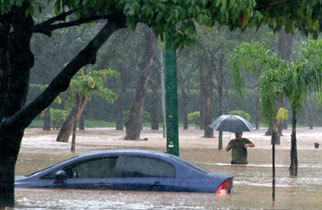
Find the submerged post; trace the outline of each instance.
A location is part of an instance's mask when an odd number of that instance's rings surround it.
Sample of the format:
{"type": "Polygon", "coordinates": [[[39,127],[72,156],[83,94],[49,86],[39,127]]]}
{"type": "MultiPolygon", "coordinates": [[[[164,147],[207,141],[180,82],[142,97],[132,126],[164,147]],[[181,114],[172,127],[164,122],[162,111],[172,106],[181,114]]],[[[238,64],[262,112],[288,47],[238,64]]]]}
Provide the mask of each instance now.
{"type": "Polygon", "coordinates": [[[161,65],[160,69],[161,85],[161,94],[162,108],[163,126],[163,136],[165,139],[166,135],[166,109],[165,100],[166,102],[165,95],[165,81],[164,64],[164,57],[163,52],[161,49],[160,57],[160,61],[161,65]]]}
{"type": "Polygon", "coordinates": [[[167,32],[165,35],[165,68],[166,72],[165,76],[166,96],[166,120],[167,142],[167,152],[174,155],[179,156],[178,128],[178,113],[177,90],[177,81],[176,58],[176,52],[172,44],[171,40],[168,40],[167,32]],[[170,48],[167,47],[170,46],[170,48]]]}
{"type": "Polygon", "coordinates": [[[271,138],[272,138],[272,200],[274,204],[275,198],[275,145],[278,133],[277,132],[274,128],[273,131],[271,138]]]}
{"type": "Polygon", "coordinates": [[[218,147],[218,150],[222,150],[223,146],[222,143],[223,145],[223,139],[222,141],[223,137],[223,131],[219,131],[218,147]]]}

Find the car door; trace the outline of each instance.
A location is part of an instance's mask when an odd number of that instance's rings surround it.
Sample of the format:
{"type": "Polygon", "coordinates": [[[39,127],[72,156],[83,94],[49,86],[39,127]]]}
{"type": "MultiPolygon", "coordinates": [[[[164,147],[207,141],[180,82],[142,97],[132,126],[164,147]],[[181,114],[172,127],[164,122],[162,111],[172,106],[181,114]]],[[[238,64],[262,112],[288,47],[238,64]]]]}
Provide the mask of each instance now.
{"type": "Polygon", "coordinates": [[[99,158],[94,158],[86,160],[81,161],[64,167],[59,170],[64,170],[65,178],[63,182],[55,183],[55,180],[53,180],[49,183],[48,187],[53,188],[81,189],[89,189],[106,190],[113,189],[115,178],[114,170],[117,163],[118,157],[103,157],[99,158]]]}
{"type": "Polygon", "coordinates": [[[119,168],[117,168],[117,177],[115,181],[115,188],[119,190],[134,190],[157,191],[172,191],[173,184],[175,180],[176,175],[176,171],[175,167],[171,164],[163,160],[156,158],[144,156],[136,155],[127,155],[125,156],[121,156],[119,160],[120,162],[119,168]]]}

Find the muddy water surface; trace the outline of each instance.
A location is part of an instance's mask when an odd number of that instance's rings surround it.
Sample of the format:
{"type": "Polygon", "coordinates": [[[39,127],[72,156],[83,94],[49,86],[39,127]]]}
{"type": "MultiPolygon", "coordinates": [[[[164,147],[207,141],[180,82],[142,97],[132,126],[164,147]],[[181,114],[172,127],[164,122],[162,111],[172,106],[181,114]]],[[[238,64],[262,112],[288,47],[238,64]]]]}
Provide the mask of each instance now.
{"type": "MultiPolygon", "coordinates": [[[[288,173],[289,161],[289,131],[285,131],[281,141],[281,145],[277,145],[276,156],[276,201],[272,204],[272,188],[271,149],[269,137],[265,137],[262,130],[245,133],[244,136],[249,138],[256,144],[255,148],[248,150],[249,165],[245,166],[230,166],[230,152],[221,151],[217,150],[217,137],[210,139],[201,138],[203,132],[198,130],[188,131],[180,131],[180,156],[196,164],[213,172],[234,175],[234,192],[230,195],[224,195],[218,196],[211,193],[186,193],[111,191],[58,190],[34,189],[16,189],[16,209],[322,209],[322,148],[314,149],[314,142],[322,143],[322,128],[317,128],[312,131],[304,129],[298,131],[298,140],[299,174],[297,178],[290,178],[288,173]]],[[[69,153],[70,143],[55,143],[55,131],[45,132],[38,129],[29,129],[24,137],[16,168],[16,175],[20,176],[49,166],[76,155],[97,150],[116,148],[132,148],[149,149],[165,151],[165,142],[161,132],[152,132],[148,130],[144,130],[141,137],[148,137],[148,141],[127,141],[121,140],[124,133],[110,129],[94,129],[78,133],[76,147],[76,153],[69,153]]],[[[232,135],[224,134],[224,145],[227,144],[232,135]]]]}

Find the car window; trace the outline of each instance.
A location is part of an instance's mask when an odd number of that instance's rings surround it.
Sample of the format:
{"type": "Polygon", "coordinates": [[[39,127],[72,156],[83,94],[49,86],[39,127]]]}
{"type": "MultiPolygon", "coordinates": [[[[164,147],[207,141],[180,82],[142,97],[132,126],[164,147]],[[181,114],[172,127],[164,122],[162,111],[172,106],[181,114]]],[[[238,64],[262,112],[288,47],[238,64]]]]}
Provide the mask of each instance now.
{"type": "Polygon", "coordinates": [[[121,177],[167,177],[172,178],[176,177],[176,170],[174,166],[167,162],[159,159],[141,156],[126,156],[123,165],[122,170],[120,174],[121,177]]]}
{"type": "Polygon", "coordinates": [[[170,156],[170,158],[174,159],[182,163],[187,166],[196,170],[202,173],[207,174],[210,172],[208,171],[207,170],[200,167],[190,162],[183,159],[179,158],[175,156],[170,156]]]}
{"type": "MultiPolygon", "coordinates": [[[[114,176],[114,172],[115,166],[117,162],[117,157],[107,157],[109,158],[104,158],[92,159],[80,162],[63,168],[64,169],[66,178],[107,178],[112,177],[114,176]]],[[[44,179],[54,179],[56,174],[58,170],[62,169],[58,169],[42,177],[44,179]]]]}

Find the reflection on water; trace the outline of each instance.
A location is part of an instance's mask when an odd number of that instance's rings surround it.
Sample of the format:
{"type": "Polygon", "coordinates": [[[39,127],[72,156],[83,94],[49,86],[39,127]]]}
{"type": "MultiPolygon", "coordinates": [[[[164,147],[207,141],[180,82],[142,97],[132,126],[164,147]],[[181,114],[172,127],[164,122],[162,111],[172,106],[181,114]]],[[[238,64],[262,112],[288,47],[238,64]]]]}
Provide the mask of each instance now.
{"type": "MultiPolygon", "coordinates": [[[[211,193],[189,193],[145,192],[117,191],[95,191],[28,189],[16,189],[16,209],[320,209],[322,202],[322,154],[321,150],[298,150],[299,160],[298,178],[290,178],[288,170],[289,164],[289,150],[278,150],[276,156],[276,202],[272,205],[272,186],[271,153],[270,149],[249,150],[249,164],[246,166],[232,166],[228,164],[230,160],[230,154],[223,151],[218,151],[215,149],[186,149],[180,152],[181,157],[187,159],[212,172],[228,174],[234,176],[234,192],[230,195],[217,196],[211,193]]],[[[43,154],[21,153],[17,165],[17,175],[27,174],[33,171],[43,168],[71,157],[74,154],[43,154]]]]}

